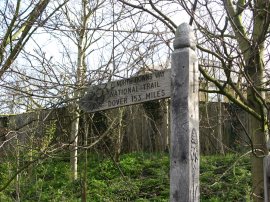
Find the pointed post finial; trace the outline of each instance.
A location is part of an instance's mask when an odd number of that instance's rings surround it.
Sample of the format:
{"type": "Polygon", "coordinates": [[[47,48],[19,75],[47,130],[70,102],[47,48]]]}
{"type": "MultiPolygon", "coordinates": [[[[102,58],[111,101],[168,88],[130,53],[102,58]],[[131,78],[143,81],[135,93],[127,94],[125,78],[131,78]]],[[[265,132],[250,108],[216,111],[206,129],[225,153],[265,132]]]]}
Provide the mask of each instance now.
{"type": "Polygon", "coordinates": [[[186,23],[183,23],[179,25],[176,31],[175,38],[174,42],[173,43],[174,48],[176,49],[188,47],[192,48],[194,51],[196,47],[196,45],[194,33],[191,26],[190,25],[186,23]]]}

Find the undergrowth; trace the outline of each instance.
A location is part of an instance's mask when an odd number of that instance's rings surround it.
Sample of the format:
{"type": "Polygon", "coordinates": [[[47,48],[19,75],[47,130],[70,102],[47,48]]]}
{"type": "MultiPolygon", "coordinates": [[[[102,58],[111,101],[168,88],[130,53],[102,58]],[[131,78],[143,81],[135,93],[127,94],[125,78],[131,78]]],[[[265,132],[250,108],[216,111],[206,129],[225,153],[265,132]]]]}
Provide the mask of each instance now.
{"type": "MultiPolygon", "coordinates": [[[[80,159],[82,163],[79,167],[79,177],[77,181],[72,182],[70,176],[69,163],[67,159],[50,159],[45,161],[41,161],[20,174],[16,193],[16,182],[13,183],[0,193],[0,201],[14,201],[18,192],[21,201],[65,201],[70,202],[81,201],[83,187],[86,187],[86,191],[87,201],[106,201],[110,202],[127,201],[131,201],[144,202],[149,201],[156,202],[169,201],[169,158],[168,154],[156,154],[134,153],[122,155],[118,164],[109,158],[102,157],[94,155],[88,158],[86,169],[87,177],[84,178],[84,160],[80,159]],[[84,179],[87,179],[85,183],[84,179]]],[[[248,157],[244,157],[240,159],[238,155],[226,155],[224,156],[205,156],[201,158],[200,175],[200,195],[201,201],[217,202],[250,201],[250,186],[251,182],[250,165],[248,157]]],[[[12,164],[8,163],[0,163],[0,181],[2,185],[7,181],[12,174],[12,164]]]]}

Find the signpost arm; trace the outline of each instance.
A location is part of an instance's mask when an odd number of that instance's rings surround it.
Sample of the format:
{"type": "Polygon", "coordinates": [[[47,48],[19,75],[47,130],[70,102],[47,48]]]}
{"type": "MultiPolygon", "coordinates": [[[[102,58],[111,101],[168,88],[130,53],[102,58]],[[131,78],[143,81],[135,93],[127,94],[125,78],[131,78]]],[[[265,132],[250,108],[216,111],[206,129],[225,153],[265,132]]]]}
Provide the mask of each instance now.
{"type": "Polygon", "coordinates": [[[188,24],[184,23],[177,28],[174,44],[174,51],[172,55],[171,82],[171,141],[170,174],[170,202],[199,202],[199,116],[198,73],[198,65],[194,47],[196,47],[194,34],[191,28],[188,24]]]}

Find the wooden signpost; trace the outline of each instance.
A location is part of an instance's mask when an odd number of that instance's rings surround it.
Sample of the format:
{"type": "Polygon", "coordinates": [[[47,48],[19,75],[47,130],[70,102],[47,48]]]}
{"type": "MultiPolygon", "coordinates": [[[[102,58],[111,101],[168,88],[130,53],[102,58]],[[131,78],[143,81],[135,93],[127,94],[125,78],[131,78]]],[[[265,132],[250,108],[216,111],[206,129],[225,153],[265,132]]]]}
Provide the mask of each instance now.
{"type": "Polygon", "coordinates": [[[172,70],[171,77],[172,81],[171,92],[171,136],[170,171],[170,201],[175,202],[188,202],[199,201],[199,115],[198,80],[199,76],[198,69],[197,60],[195,52],[195,39],[191,28],[186,24],[181,24],[177,29],[174,44],[174,51],[172,55],[172,70]]]}
{"type": "Polygon", "coordinates": [[[171,81],[171,74],[169,69],[167,70],[157,71],[150,74],[146,74],[133,77],[126,79],[109,82],[101,85],[90,87],[85,97],[80,100],[80,105],[82,109],[88,112],[93,112],[125,106],[144,102],[159,99],[166,98],[170,97],[171,81]]]}
{"type": "Polygon", "coordinates": [[[174,44],[175,49],[172,55],[172,65],[171,70],[156,71],[151,74],[142,75],[126,79],[106,83],[101,85],[90,87],[86,95],[80,101],[80,105],[82,109],[88,112],[92,112],[145,102],[147,101],[171,97],[171,134],[170,157],[170,202],[199,202],[199,119],[198,70],[197,60],[195,52],[195,39],[191,28],[188,24],[184,23],[177,28],[174,44]]]}

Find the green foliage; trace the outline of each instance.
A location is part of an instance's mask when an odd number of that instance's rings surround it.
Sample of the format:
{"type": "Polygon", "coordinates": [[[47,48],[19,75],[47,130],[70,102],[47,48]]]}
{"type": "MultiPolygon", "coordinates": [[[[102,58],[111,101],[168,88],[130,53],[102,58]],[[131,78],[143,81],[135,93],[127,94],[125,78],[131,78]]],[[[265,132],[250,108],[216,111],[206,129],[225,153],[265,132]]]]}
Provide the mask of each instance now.
{"type": "MultiPolygon", "coordinates": [[[[120,201],[153,202],[164,202],[169,200],[169,156],[166,154],[155,154],[133,153],[120,156],[120,162],[116,163],[108,158],[103,158],[91,155],[88,160],[87,171],[87,192],[87,201],[101,201],[116,202],[120,201]]],[[[251,182],[249,157],[240,158],[236,155],[227,155],[225,156],[207,156],[201,158],[201,173],[200,177],[201,197],[201,202],[222,202],[245,201],[250,201],[251,182]]],[[[84,168],[83,163],[79,167],[80,178],[76,181],[72,183],[70,176],[69,162],[64,159],[51,159],[37,164],[32,167],[31,171],[27,170],[21,174],[20,187],[20,193],[21,201],[61,201],[66,202],[81,201],[84,168]]],[[[0,193],[0,201],[14,201],[15,186],[12,183],[6,190],[0,193]]],[[[0,181],[4,182],[9,179],[10,173],[10,164],[0,164],[0,181]]]]}
{"type": "Polygon", "coordinates": [[[67,201],[69,196],[73,196],[74,194],[72,188],[76,185],[69,183],[69,166],[66,162],[49,160],[49,161],[35,165],[33,170],[31,174],[28,179],[26,178],[21,182],[21,186],[22,198],[21,196],[22,201],[67,201]]]}
{"type": "Polygon", "coordinates": [[[161,168],[168,168],[168,157],[164,155],[157,155],[141,154],[135,153],[137,154],[127,154],[121,156],[119,164],[117,164],[110,160],[106,159],[98,164],[96,168],[92,170],[91,174],[89,176],[90,182],[88,186],[89,194],[89,201],[144,201],[142,200],[151,201],[162,201],[162,196],[166,202],[168,199],[168,186],[169,188],[168,179],[168,172],[166,173],[167,177],[164,181],[164,174],[165,170],[161,168]],[[157,167],[161,169],[156,171],[153,175],[153,167],[157,167]],[[120,169],[124,175],[124,178],[120,173],[120,169]],[[160,189],[160,191],[155,192],[155,189],[160,189]],[[146,194],[148,190],[150,194],[146,194]]]}
{"type": "Polygon", "coordinates": [[[41,150],[42,151],[46,150],[48,146],[49,146],[55,135],[56,131],[56,121],[54,120],[55,121],[50,121],[52,122],[48,125],[46,125],[45,130],[45,135],[42,139],[41,150]]]}
{"type": "Polygon", "coordinates": [[[208,156],[201,159],[201,164],[200,168],[201,176],[200,174],[201,192],[201,200],[204,201],[230,202],[242,200],[243,201],[250,201],[251,185],[251,169],[250,165],[249,158],[245,157],[240,158],[234,155],[227,155],[225,156],[208,156]]]}
{"type": "MultiPolygon", "coordinates": [[[[9,179],[11,175],[10,171],[12,168],[10,164],[11,163],[2,163],[1,161],[0,166],[0,183],[2,187],[3,185],[3,183],[7,181],[9,180],[7,179],[9,179]]],[[[0,201],[4,201],[6,202],[13,201],[13,199],[12,195],[13,189],[11,187],[7,187],[3,192],[0,192],[0,201]]]]}

